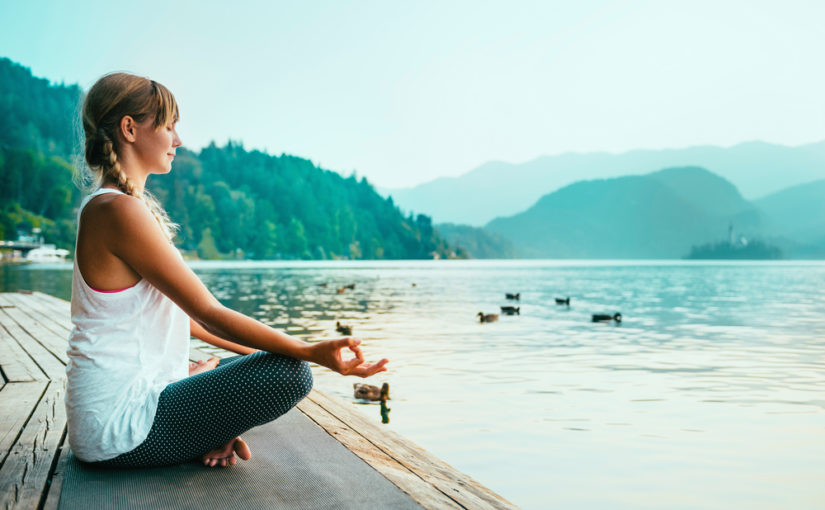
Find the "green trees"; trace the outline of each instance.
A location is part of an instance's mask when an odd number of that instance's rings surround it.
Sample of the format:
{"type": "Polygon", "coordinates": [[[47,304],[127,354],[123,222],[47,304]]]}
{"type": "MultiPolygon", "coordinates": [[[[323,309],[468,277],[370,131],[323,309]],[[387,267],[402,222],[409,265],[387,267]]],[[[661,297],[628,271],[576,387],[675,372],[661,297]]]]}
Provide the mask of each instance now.
{"type": "MultiPolygon", "coordinates": [[[[149,177],[147,185],[165,207],[171,219],[181,227],[175,243],[203,258],[242,257],[257,259],[288,258],[426,258],[448,256],[448,247],[426,215],[404,217],[391,200],[380,197],[366,178],[347,177],[318,167],[308,160],[284,154],[277,156],[245,149],[241,143],[231,141],[221,148],[213,143],[196,154],[180,147],[170,175],[149,177]]],[[[73,250],[76,209],[82,196],[72,182],[72,164],[75,142],[72,126],[82,94],[77,86],[51,85],[48,81],[33,77],[29,70],[6,59],[0,59],[0,235],[12,239],[18,231],[40,226],[46,241],[73,250]]]]}
{"type": "Polygon", "coordinates": [[[307,160],[287,155],[273,156],[257,151],[247,151],[239,142],[230,142],[221,148],[212,143],[198,154],[181,150],[170,175],[152,179],[149,185],[163,201],[172,219],[182,224],[178,242],[184,248],[206,256],[210,243],[202,244],[205,231],[211,233],[215,249],[223,256],[234,256],[239,252],[253,259],[288,258],[316,259],[321,258],[425,258],[448,256],[448,245],[434,229],[430,218],[424,215],[406,219],[391,200],[380,197],[365,178],[346,177],[318,167],[307,160]]]}

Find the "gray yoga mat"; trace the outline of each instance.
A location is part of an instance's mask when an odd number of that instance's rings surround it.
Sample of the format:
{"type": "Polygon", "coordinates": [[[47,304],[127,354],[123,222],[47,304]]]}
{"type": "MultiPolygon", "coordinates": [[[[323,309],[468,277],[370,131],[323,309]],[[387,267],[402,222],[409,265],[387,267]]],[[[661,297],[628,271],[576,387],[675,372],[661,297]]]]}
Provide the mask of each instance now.
{"type": "Polygon", "coordinates": [[[299,411],[294,409],[276,421],[251,430],[243,435],[253,453],[252,459],[228,468],[207,468],[197,463],[164,468],[118,470],[114,469],[93,468],[78,461],[73,455],[69,455],[58,509],[102,510],[107,509],[278,509],[358,509],[362,508],[421,509],[413,500],[299,411]]]}

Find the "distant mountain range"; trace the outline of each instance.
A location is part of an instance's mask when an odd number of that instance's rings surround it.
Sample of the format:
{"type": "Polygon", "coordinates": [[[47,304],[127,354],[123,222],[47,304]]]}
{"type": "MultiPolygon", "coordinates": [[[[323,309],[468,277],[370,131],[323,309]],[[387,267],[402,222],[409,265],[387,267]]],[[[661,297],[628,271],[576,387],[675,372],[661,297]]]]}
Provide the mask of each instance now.
{"type": "Polygon", "coordinates": [[[651,150],[637,150],[619,154],[601,153],[570,153],[553,156],[544,156],[523,164],[491,162],[455,178],[440,178],[412,188],[377,190],[382,194],[393,197],[395,204],[408,211],[425,212],[437,223],[447,222],[480,226],[498,217],[514,215],[530,208],[543,196],[575,182],[592,179],[644,174],[665,168],[695,166],[704,168],[730,181],[746,199],[760,198],[792,186],[825,178],[825,141],[794,147],[790,147],[761,142],[742,143],[731,147],[700,146],[681,149],[651,150]]]}
{"type": "Polygon", "coordinates": [[[732,224],[738,237],[767,239],[779,244],[788,256],[822,256],[825,252],[825,207],[822,200],[825,180],[783,190],[755,202],[747,201],[731,182],[699,166],[666,169],[644,175],[580,181],[541,197],[533,206],[518,214],[493,220],[484,228],[509,240],[516,248],[517,256],[535,258],[680,258],[686,256],[693,246],[725,239],[732,224]]]}

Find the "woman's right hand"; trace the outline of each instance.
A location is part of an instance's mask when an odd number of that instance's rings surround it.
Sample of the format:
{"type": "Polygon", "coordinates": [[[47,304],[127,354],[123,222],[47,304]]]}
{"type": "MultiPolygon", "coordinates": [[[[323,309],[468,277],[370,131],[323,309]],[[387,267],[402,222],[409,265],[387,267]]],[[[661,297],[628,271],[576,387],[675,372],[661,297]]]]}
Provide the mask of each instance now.
{"type": "Polygon", "coordinates": [[[365,378],[388,369],[384,366],[389,361],[385,358],[376,363],[366,363],[359,345],[362,340],[351,337],[312,343],[310,348],[310,361],[326,367],[343,375],[352,375],[365,378]],[[354,355],[352,359],[344,360],[342,350],[349,349],[354,355]]]}

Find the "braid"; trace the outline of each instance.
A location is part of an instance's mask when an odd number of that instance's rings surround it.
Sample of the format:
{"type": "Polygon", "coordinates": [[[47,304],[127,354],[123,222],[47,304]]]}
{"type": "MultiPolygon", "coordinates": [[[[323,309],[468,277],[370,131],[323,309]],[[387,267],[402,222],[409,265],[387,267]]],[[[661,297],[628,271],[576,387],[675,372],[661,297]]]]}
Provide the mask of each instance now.
{"type": "Polygon", "coordinates": [[[102,147],[102,173],[104,177],[109,177],[114,180],[120,190],[126,194],[142,200],[161,227],[162,231],[170,242],[174,239],[175,232],[178,226],[172,223],[165,211],[152,194],[145,190],[143,192],[136,190],[134,185],[128,178],[126,174],[122,171],[112,140],[104,130],[100,129],[98,133],[99,139],[103,142],[102,147]]]}
{"type": "Polygon", "coordinates": [[[122,170],[119,162],[117,156],[112,139],[103,128],[98,131],[99,138],[102,142],[102,155],[103,153],[102,164],[103,176],[112,178],[116,183],[119,189],[130,196],[137,196],[134,186],[122,170]]]}

